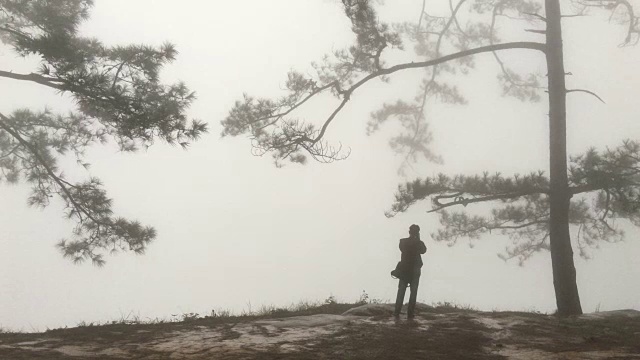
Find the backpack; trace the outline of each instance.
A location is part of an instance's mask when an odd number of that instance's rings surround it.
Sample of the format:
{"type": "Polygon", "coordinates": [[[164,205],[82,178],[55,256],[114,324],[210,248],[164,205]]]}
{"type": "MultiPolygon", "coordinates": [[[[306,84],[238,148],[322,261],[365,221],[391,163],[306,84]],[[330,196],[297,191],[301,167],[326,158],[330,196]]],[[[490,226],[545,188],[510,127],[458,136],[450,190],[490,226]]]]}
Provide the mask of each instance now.
{"type": "Polygon", "coordinates": [[[406,282],[410,282],[412,277],[412,273],[411,268],[406,264],[401,261],[399,262],[398,262],[395,269],[391,271],[391,276],[394,278],[399,279],[406,282]]]}

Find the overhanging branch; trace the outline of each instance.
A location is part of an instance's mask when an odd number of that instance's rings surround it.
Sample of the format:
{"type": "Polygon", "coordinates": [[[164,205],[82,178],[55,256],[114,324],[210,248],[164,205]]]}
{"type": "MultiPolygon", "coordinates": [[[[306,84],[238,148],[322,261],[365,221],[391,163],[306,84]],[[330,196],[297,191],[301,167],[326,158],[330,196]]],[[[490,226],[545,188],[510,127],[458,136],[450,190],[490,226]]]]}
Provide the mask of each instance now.
{"type": "Polygon", "coordinates": [[[421,62],[414,62],[396,65],[371,74],[356,83],[345,92],[350,94],[359,87],[371,80],[378,77],[391,74],[402,70],[422,68],[426,68],[457,59],[482,53],[504,50],[515,49],[523,49],[538,50],[542,52],[546,52],[546,44],[535,42],[511,42],[508,43],[489,45],[463,51],[443,56],[439,58],[421,62]]]}
{"type": "Polygon", "coordinates": [[[498,194],[469,198],[465,198],[462,196],[455,196],[455,200],[444,204],[439,201],[442,199],[454,197],[450,195],[440,195],[434,196],[432,201],[437,207],[426,212],[429,213],[433,213],[452,206],[461,205],[465,206],[469,204],[474,203],[498,200],[507,200],[529,195],[540,194],[545,194],[548,192],[541,190],[536,190],[532,191],[527,191],[498,194]]]}
{"type": "Polygon", "coordinates": [[[335,109],[323,125],[321,130],[317,137],[313,140],[314,143],[322,139],[329,125],[333,120],[339,111],[346,105],[354,91],[363,85],[372,80],[382,76],[389,75],[402,70],[425,68],[431,67],[454,60],[483,53],[514,49],[524,49],[537,50],[544,53],[546,50],[546,44],[535,42],[509,42],[511,43],[496,44],[484,46],[447,55],[435,59],[419,62],[415,62],[400,64],[374,72],[365,77],[347,89],[342,92],[343,99],[339,106],[335,109]]]}
{"type": "Polygon", "coordinates": [[[50,78],[37,74],[33,73],[29,74],[17,74],[10,72],[0,70],[0,77],[3,77],[18,80],[35,82],[36,83],[50,87],[59,90],[64,90],[63,86],[61,85],[62,81],[56,79],[50,78]]]}
{"type": "Polygon", "coordinates": [[[9,126],[6,122],[10,120],[4,114],[0,113],[0,128],[8,133],[12,136],[22,145],[30,151],[47,173],[58,185],[67,197],[80,216],[80,221],[82,221],[81,213],[86,215],[91,220],[97,224],[101,224],[101,222],[94,218],[84,207],[77,203],[73,196],[67,187],[66,182],[54,173],[53,170],[42,157],[37,150],[32,144],[25,140],[22,136],[9,126]]]}

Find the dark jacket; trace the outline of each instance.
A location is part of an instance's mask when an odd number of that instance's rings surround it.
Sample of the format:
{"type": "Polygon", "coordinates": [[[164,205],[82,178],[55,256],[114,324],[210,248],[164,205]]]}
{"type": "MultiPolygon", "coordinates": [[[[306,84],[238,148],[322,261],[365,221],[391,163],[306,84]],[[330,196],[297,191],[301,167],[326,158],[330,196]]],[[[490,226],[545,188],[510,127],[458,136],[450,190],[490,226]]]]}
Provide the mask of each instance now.
{"type": "Polygon", "coordinates": [[[421,258],[421,254],[424,254],[427,250],[424,242],[416,238],[404,238],[400,240],[399,246],[401,253],[401,262],[411,267],[416,267],[420,268],[424,265],[421,258]]]}

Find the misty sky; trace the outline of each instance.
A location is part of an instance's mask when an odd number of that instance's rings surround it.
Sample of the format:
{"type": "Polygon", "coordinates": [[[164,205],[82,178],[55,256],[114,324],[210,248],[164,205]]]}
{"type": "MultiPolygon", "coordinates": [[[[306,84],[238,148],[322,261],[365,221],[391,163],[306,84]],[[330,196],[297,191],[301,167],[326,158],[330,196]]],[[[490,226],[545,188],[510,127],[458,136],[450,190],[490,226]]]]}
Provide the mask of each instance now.
{"type": "MultiPolygon", "coordinates": [[[[350,159],[328,165],[313,163],[276,168],[269,157],[252,157],[249,140],[242,138],[220,138],[220,122],[243,92],[259,96],[278,96],[289,69],[305,71],[324,54],[349,45],[354,38],[338,0],[225,1],[97,0],[90,19],[81,31],[108,44],[146,43],[158,45],[168,40],[178,46],[178,60],[163,71],[165,81],[184,80],[199,96],[188,114],[210,123],[210,132],[187,151],[159,143],[144,152],[122,154],[114,144],[90,149],[87,158],[93,165],[87,173],[68,158],[63,170],[73,180],[93,175],[102,179],[118,214],[156,227],[159,236],[143,257],[125,253],[108,258],[105,268],[74,264],[62,258],[54,243],[70,234],[73,224],[64,220],[59,202],[42,211],[26,206],[29,187],[0,184],[0,327],[30,331],[94,321],[116,320],[131,314],[146,319],[190,312],[207,313],[213,309],[256,310],[263,305],[286,305],[302,300],[321,301],[332,295],[343,301],[356,301],[364,289],[373,298],[389,301],[394,298],[397,284],[388,274],[399,258],[397,240],[407,236],[409,224],[420,224],[427,247],[418,300],[427,303],[449,301],[482,309],[554,311],[555,305],[549,253],[538,253],[521,268],[515,261],[505,263],[496,256],[509,242],[508,238],[494,235],[452,247],[433,241],[428,235],[438,227],[437,215],[425,213],[431,207],[425,201],[390,220],[384,217],[399,182],[440,172],[473,174],[487,170],[507,174],[548,169],[547,105],[503,98],[496,77],[498,68],[489,55],[477,56],[477,70],[457,82],[470,102],[465,106],[430,104],[427,109],[434,135],[433,149],[444,158],[444,164],[417,163],[402,178],[397,171],[402,161],[386,144],[397,127],[390,124],[372,136],[365,136],[367,116],[384,101],[413,96],[421,74],[418,70],[393,76],[389,84],[375,82],[357,92],[326,135],[329,139],[352,148],[350,159]]],[[[640,46],[620,48],[625,29],[600,16],[565,19],[564,39],[568,86],[590,89],[607,101],[603,104],[585,94],[568,95],[568,153],[577,154],[591,147],[617,146],[623,138],[640,139],[638,88],[640,84],[640,46]]],[[[640,230],[628,226],[626,243],[600,245],[589,262],[576,257],[578,283],[584,312],[629,308],[640,309],[640,230]]],[[[7,114],[19,108],[71,110],[70,102],[50,89],[1,77],[0,112],[7,114]]],[[[422,2],[418,0],[391,1],[379,11],[382,21],[416,21],[422,2]]],[[[36,61],[25,62],[5,47],[0,48],[1,69],[22,73],[33,71],[36,61]]],[[[541,54],[517,50],[506,57],[524,69],[545,71],[541,54]]],[[[321,99],[304,110],[304,115],[320,119],[330,110],[331,99],[321,99]]],[[[404,58],[413,59],[410,44],[404,58]]],[[[521,36],[536,40],[534,33],[521,36]]]]}

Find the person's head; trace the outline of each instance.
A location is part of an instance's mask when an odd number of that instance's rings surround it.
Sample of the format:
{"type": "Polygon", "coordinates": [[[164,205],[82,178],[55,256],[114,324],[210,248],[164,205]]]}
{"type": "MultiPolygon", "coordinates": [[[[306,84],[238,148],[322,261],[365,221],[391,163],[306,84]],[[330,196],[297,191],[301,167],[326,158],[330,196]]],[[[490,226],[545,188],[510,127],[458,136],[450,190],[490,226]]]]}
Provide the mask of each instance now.
{"type": "Polygon", "coordinates": [[[420,229],[420,228],[418,225],[414,224],[410,226],[409,231],[409,235],[412,237],[419,237],[420,229]]]}

